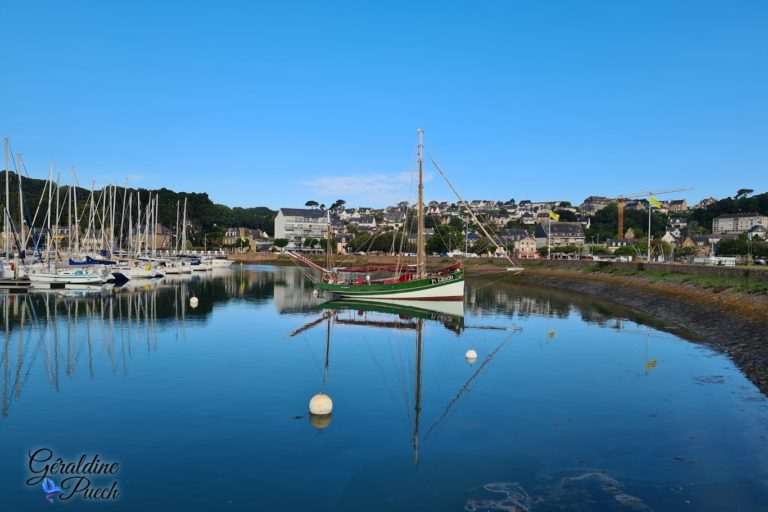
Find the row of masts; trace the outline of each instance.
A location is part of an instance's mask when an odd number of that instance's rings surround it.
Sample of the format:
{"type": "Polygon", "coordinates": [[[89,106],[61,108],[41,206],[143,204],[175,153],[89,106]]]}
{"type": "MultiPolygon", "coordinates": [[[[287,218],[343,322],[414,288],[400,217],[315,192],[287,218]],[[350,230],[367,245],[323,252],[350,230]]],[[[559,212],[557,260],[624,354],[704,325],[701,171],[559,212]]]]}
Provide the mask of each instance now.
{"type": "MultiPolygon", "coordinates": [[[[129,191],[127,182],[122,190],[116,185],[108,185],[97,191],[93,182],[85,207],[79,212],[77,195],[78,183],[76,169],[72,168],[72,185],[67,188],[62,198],[61,175],[59,171],[54,182],[54,168],[52,163],[39,201],[32,218],[25,214],[25,204],[22,186],[22,172],[24,168],[21,154],[17,154],[14,164],[18,183],[18,222],[14,222],[10,206],[11,193],[10,184],[10,140],[4,138],[5,199],[3,209],[3,254],[8,258],[15,252],[23,259],[28,248],[42,258],[42,247],[45,246],[45,261],[60,259],[64,236],[63,221],[66,216],[66,254],[70,257],[83,252],[92,253],[103,251],[110,255],[116,253],[137,256],[145,255],[154,256],[158,254],[158,238],[163,235],[159,216],[160,196],[149,191],[147,198],[142,198],[140,191],[129,191]],[[84,224],[85,229],[81,237],[81,228],[84,224]],[[35,234],[36,227],[40,229],[41,233],[35,234]],[[39,223],[39,215],[44,215],[39,223]]],[[[181,228],[181,237],[175,236],[173,253],[183,252],[187,246],[187,201],[185,197],[182,212],[180,201],[177,201],[176,234],[181,228]]]]}

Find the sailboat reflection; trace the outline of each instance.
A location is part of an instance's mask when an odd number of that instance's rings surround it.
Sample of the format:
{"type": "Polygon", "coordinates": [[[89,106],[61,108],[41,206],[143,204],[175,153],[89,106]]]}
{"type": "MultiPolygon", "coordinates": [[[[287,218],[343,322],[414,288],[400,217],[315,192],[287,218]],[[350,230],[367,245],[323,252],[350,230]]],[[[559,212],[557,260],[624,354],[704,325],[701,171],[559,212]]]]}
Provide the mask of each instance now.
{"type": "Polygon", "coordinates": [[[0,310],[5,331],[0,361],[3,385],[1,417],[7,417],[12,405],[20,400],[30,376],[40,371],[46,377],[52,389],[57,391],[76,375],[78,367],[84,367],[90,378],[100,372],[128,374],[128,361],[139,346],[145,344],[147,353],[157,348],[158,297],[156,286],[149,289],[94,290],[84,289],[50,290],[20,294],[9,293],[0,295],[0,310]]]}
{"type": "MultiPolygon", "coordinates": [[[[463,382],[454,398],[450,400],[440,417],[429,427],[424,438],[425,440],[447,416],[452,407],[459,401],[474,380],[484,371],[495,356],[509,340],[511,335],[523,331],[518,327],[507,327],[488,325],[465,325],[463,302],[423,301],[379,301],[344,299],[322,303],[319,307],[325,310],[320,317],[291,332],[288,336],[293,337],[325,322],[326,326],[326,342],[325,365],[323,375],[323,386],[327,384],[330,357],[332,325],[345,326],[360,326],[386,329],[411,330],[416,332],[413,423],[411,432],[413,456],[412,463],[418,466],[420,448],[422,441],[420,434],[421,425],[424,342],[424,327],[427,322],[439,323],[447,330],[459,336],[464,330],[475,329],[504,331],[509,334],[495,347],[467,380],[463,382]]],[[[330,425],[330,414],[324,416],[310,415],[310,422],[315,428],[324,429],[330,425]]]]}
{"type": "Polygon", "coordinates": [[[464,311],[463,302],[453,301],[399,301],[395,302],[346,299],[321,303],[322,308],[335,311],[359,311],[358,318],[338,318],[337,323],[344,325],[364,325],[374,327],[385,327],[404,329],[417,329],[417,320],[428,320],[442,323],[445,328],[459,335],[464,328],[464,311]],[[390,314],[398,318],[388,322],[369,318],[365,316],[365,312],[373,312],[390,314]]]}

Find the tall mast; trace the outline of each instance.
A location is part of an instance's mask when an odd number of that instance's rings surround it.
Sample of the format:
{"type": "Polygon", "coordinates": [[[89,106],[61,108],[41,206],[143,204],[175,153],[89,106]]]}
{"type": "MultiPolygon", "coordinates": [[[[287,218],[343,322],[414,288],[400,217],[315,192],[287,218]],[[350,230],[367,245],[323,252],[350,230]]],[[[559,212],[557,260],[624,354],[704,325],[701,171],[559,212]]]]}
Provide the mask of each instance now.
{"type": "Polygon", "coordinates": [[[150,228],[151,216],[153,210],[152,203],[152,194],[150,190],[148,198],[148,202],[145,208],[145,216],[144,239],[144,243],[145,251],[148,255],[150,251],[150,243],[149,232],[150,228]]]}
{"type": "Polygon", "coordinates": [[[141,238],[140,237],[141,215],[140,190],[137,187],[137,218],[135,235],[134,244],[135,246],[133,250],[137,256],[140,251],[141,238]]]}
{"type": "MultiPolygon", "coordinates": [[[[74,217],[74,248],[76,253],[79,253],[80,249],[79,224],[78,210],[77,203],[77,186],[76,169],[74,166],[72,169],[72,201],[74,217]]],[[[70,249],[70,255],[73,251],[70,249]]]]}
{"type": "Polygon", "coordinates": [[[110,244],[109,251],[110,249],[110,256],[115,249],[114,241],[115,235],[115,218],[116,208],[117,188],[116,184],[112,186],[112,199],[111,212],[110,235],[110,244]]]}
{"type": "Polygon", "coordinates": [[[418,168],[419,172],[418,193],[417,218],[417,225],[418,229],[417,234],[417,278],[422,279],[426,277],[426,259],[424,227],[423,182],[423,128],[418,128],[418,168]]]}
{"type": "Polygon", "coordinates": [[[4,158],[5,180],[5,199],[3,217],[4,217],[3,228],[3,244],[5,257],[8,257],[10,245],[9,241],[8,220],[10,200],[9,183],[9,141],[7,137],[4,140],[4,158]]]}
{"type": "Polygon", "coordinates": [[[105,201],[105,193],[106,189],[102,188],[99,199],[96,203],[96,213],[94,213],[93,236],[94,244],[91,250],[96,250],[105,246],[104,240],[105,234],[104,220],[105,218],[105,211],[103,206],[105,201]],[[97,217],[102,220],[99,224],[99,231],[97,236],[96,221],[97,217]],[[97,215],[99,207],[99,205],[102,205],[102,215],[97,215]],[[98,241],[96,240],[98,235],[98,241]]]}
{"type": "Polygon", "coordinates": [[[61,212],[60,207],[60,190],[61,174],[60,169],[57,173],[56,190],[56,214],[55,229],[54,227],[55,234],[54,239],[56,250],[56,258],[59,259],[59,253],[60,239],[59,235],[60,229],[61,212]]]}
{"type": "Polygon", "coordinates": [[[133,249],[133,235],[132,212],[132,191],[129,196],[128,203],[128,230],[127,253],[131,253],[133,249]]]}
{"type": "Polygon", "coordinates": [[[181,201],[177,200],[176,224],[175,234],[174,249],[174,253],[178,255],[179,239],[179,214],[180,202],[181,201]]]}
{"type": "Polygon", "coordinates": [[[326,211],[327,221],[326,246],[326,268],[330,271],[332,268],[332,249],[331,245],[332,233],[331,226],[330,211],[328,210],[326,211]]]}
{"type": "MultiPolygon", "coordinates": [[[[123,238],[125,218],[126,202],[128,195],[128,180],[126,177],[126,183],[123,189],[123,199],[120,227],[118,237],[118,251],[122,252],[123,248],[123,238]]],[[[129,229],[130,227],[130,221],[129,223],[129,229]]]]}
{"type": "Polygon", "coordinates": [[[186,225],[187,203],[187,198],[185,197],[183,212],[182,225],[182,246],[181,250],[183,255],[185,253],[187,244],[186,229],[186,225]]]}
{"type": "Polygon", "coordinates": [[[72,207],[73,201],[72,194],[74,187],[70,186],[67,191],[68,211],[67,223],[68,229],[67,254],[72,254],[72,236],[73,232],[72,223],[72,207]]]}
{"type": "Polygon", "coordinates": [[[156,256],[157,252],[157,231],[158,227],[159,207],[159,197],[160,196],[156,195],[155,200],[155,205],[154,226],[153,249],[153,256],[156,256]]]}
{"type": "MultiPolygon", "coordinates": [[[[18,163],[17,168],[17,175],[19,184],[18,188],[19,194],[19,231],[20,235],[19,237],[21,246],[19,249],[19,253],[24,252],[26,248],[26,241],[24,233],[23,199],[22,186],[22,178],[21,174],[22,164],[22,159],[21,154],[17,154],[17,159],[18,163]]],[[[21,257],[21,253],[19,258],[24,259],[21,257]]]]}
{"type": "Polygon", "coordinates": [[[94,194],[95,182],[96,181],[92,180],[92,185],[90,197],[89,225],[86,234],[86,246],[88,243],[88,237],[91,236],[91,246],[89,250],[93,250],[95,243],[95,227],[94,223],[95,219],[95,210],[96,208],[94,198],[94,194]]]}
{"type": "Polygon", "coordinates": [[[52,224],[51,226],[52,203],[52,182],[53,172],[54,166],[52,160],[49,168],[48,185],[48,202],[47,221],[46,226],[47,230],[46,243],[46,262],[50,268],[50,256],[51,236],[51,232],[52,224]]]}

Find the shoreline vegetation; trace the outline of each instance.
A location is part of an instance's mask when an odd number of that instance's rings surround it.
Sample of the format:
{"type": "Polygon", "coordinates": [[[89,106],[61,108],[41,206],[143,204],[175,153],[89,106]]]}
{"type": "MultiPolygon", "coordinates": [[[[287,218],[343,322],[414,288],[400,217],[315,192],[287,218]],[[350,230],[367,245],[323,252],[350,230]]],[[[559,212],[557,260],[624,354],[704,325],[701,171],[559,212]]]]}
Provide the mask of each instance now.
{"type": "MultiPolygon", "coordinates": [[[[694,335],[696,341],[706,343],[729,355],[751,381],[764,393],[768,394],[768,269],[757,267],[713,267],[671,264],[641,263],[615,263],[584,261],[522,261],[525,271],[517,275],[500,276],[508,265],[504,260],[478,258],[464,261],[468,276],[482,279],[494,277],[521,283],[552,288],[603,299],[657,319],[667,325],[680,328],[694,335]]],[[[286,256],[267,253],[233,255],[232,260],[245,264],[293,264],[286,256]]],[[[338,262],[351,265],[395,263],[396,258],[389,256],[339,257],[338,262]]],[[[437,266],[449,258],[430,258],[429,264],[437,266]]]]}

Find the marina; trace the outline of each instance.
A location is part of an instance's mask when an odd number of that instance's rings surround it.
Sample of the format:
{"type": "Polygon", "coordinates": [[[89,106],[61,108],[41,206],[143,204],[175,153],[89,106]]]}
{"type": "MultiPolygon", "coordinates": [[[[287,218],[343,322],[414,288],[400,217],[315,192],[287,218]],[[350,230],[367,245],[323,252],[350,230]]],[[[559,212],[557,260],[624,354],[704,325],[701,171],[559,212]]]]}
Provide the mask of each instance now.
{"type": "Polygon", "coordinates": [[[4,138],[5,167],[2,173],[5,184],[2,239],[3,243],[1,289],[20,290],[28,287],[53,289],[110,283],[123,284],[131,280],[161,279],[166,274],[186,274],[227,267],[232,263],[220,252],[190,251],[187,241],[187,197],[176,202],[176,227],[171,238],[159,221],[159,197],[149,192],[145,199],[140,192],[108,185],[97,191],[92,187],[85,201],[78,202],[77,172],[72,172],[72,186],[61,187],[59,173],[54,183],[52,165],[36,206],[32,204],[24,192],[23,166],[21,154],[14,160],[15,172],[12,177],[9,162],[11,147],[9,139],[4,138]],[[14,223],[11,212],[14,200],[18,209],[18,217],[14,223]],[[11,180],[18,193],[18,200],[11,192],[11,180]],[[123,207],[118,209],[118,197],[123,207]],[[134,201],[136,206],[135,218],[133,211],[134,201]]]}
{"type": "Polygon", "coordinates": [[[707,512],[768,510],[768,105],[768,0],[647,2],[305,2],[76,2],[0,0],[3,77],[0,99],[0,511],[229,512],[707,512]]]}

